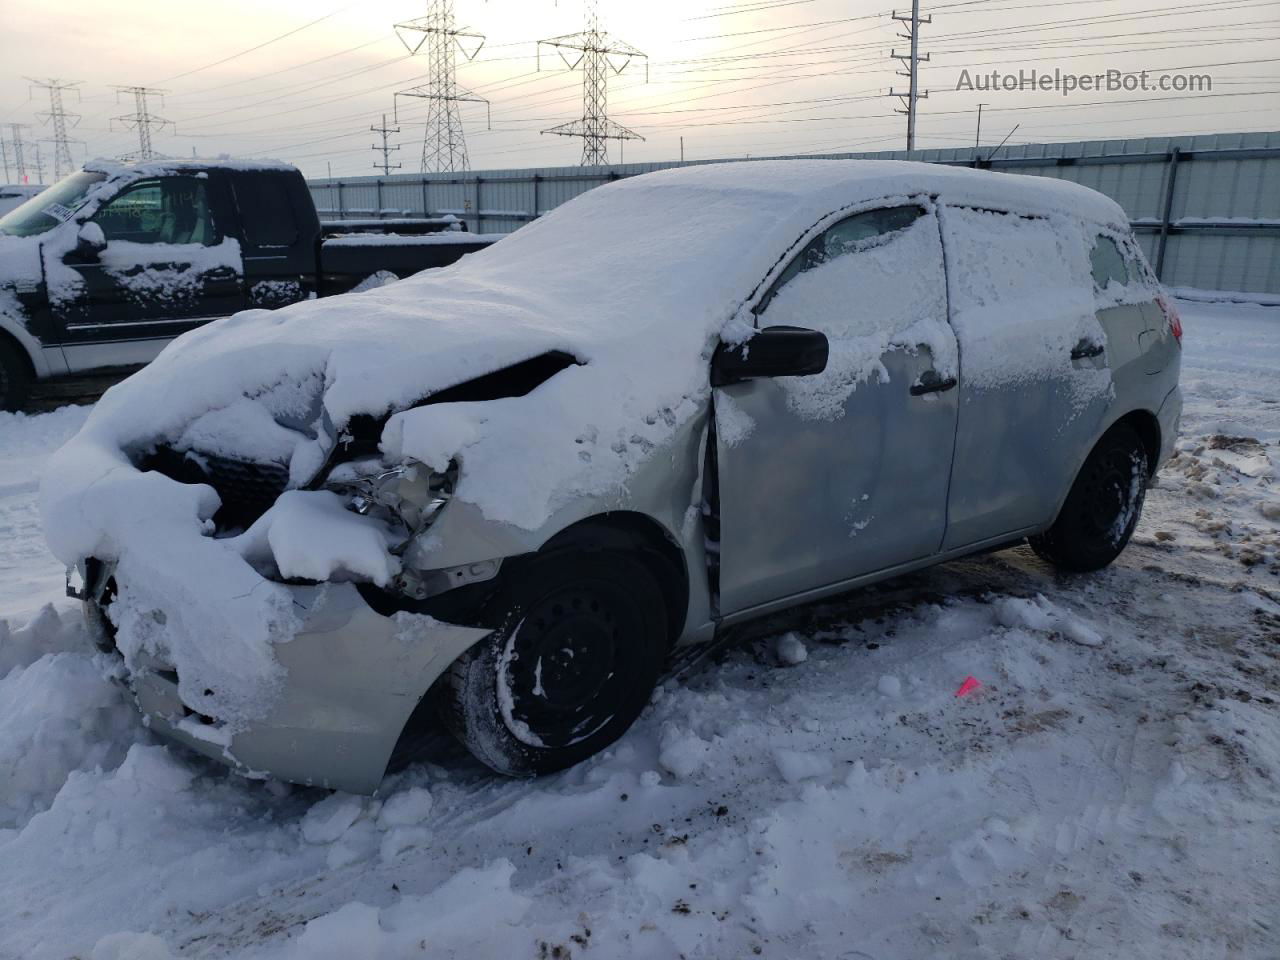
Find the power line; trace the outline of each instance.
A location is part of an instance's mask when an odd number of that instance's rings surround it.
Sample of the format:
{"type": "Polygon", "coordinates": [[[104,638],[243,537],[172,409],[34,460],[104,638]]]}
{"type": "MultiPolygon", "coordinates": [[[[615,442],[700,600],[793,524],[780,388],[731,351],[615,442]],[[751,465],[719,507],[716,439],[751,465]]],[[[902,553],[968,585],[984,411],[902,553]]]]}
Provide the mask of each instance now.
{"type": "Polygon", "coordinates": [[[357,4],[353,3],[344,6],[298,27],[251,47],[221,59],[161,80],[160,83],[168,83],[222,65],[240,57],[250,54],[279,41],[295,35],[329,19],[357,4]]]}

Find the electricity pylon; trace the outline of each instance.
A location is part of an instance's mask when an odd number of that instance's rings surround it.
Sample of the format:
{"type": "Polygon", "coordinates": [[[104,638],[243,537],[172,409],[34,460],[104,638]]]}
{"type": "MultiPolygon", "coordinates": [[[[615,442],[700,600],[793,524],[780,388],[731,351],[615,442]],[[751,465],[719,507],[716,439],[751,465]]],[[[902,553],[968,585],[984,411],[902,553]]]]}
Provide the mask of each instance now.
{"type": "Polygon", "coordinates": [[[608,164],[607,142],[611,139],[624,140],[645,140],[642,136],[608,118],[607,101],[609,70],[617,75],[622,73],[634,58],[645,58],[647,82],[648,64],[647,55],[625,42],[611,38],[600,27],[595,0],[587,0],[587,28],[583,32],[539,41],[537,45],[537,68],[540,69],[540,51],[544,44],[555,48],[570,70],[583,66],[583,117],[542,131],[540,133],[583,138],[584,143],[581,164],[585,166],[608,164]],[[577,51],[579,55],[572,63],[565,51],[577,51]]]}
{"type": "MultiPolygon", "coordinates": [[[[428,83],[394,93],[393,102],[398,104],[399,96],[428,100],[428,110],[423,141],[422,172],[450,172],[470,169],[469,158],[459,108],[461,102],[485,103],[488,109],[488,101],[458,86],[456,76],[456,53],[461,52],[467,61],[473,60],[483,45],[485,36],[455,27],[453,0],[430,0],[426,17],[394,25],[395,31],[411,54],[416,54],[426,44],[428,60],[428,83]],[[470,51],[461,43],[464,38],[478,41],[470,51]],[[407,35],[415,33],[422,34],[413,42],[407,35]]],[[[397,106],[395,111],[396,123],[400,123],[397,106]]]]}
{"type": "MultiPolygon", "coordinates": [[[[8,125],[10,129],[12,144],[13,156],[15,161],[17,177],[16,183],[23,184],[27,183],[26,160],[26,145],[23,140],[22,130],[28,128],[28,124],[17,122],[10,122],[8,125]]],[[[9,168],[6,157],[5,168],[7,180],[9,168]]]]}
{"type": "Polygon", "coordinates": [[[79,82],[65,82],[55,78],[43,79],[27,78],[35,89],[47,90],[49,99],[49,110],[35,114],[44,125],[51,127],[52,135],[46,142],[52,143],[54,152],[53,161],[55,179],[60,179],[75,168],[71,155],[71,144],[84,142],[68,137],[67,128],[77,126],[81,118],[79,114],[67,113],[63,101],[63,92],[74,90],[79,97],[79,82]]]}
{"type": "Polygon", "coordinates": [[[386,117],[383,113],[381,126],[370,126],[370,131],[381,134],[382,146],[375,144],[371,147],[374,151],[382,153],[382,160],[373,164],[375,169],[381,168],[384,176],[389,175],[390,169],[399,169],[403,165],[399,163],[392,165],[388,162],[391,153],[400,150],[400,145],[391,146],[388,141],[389,135],[400,132],[400,126],[388,127],[386,117]]]}
{"type": "Polygon", "coordinates": [[[149,112],[148,97],[157,96],[163,98],[164,90],[140,86],[116,86],[117,101],[122,94],[133,94],[135,101],[135,113],[112,118],[112,122],[119,122],[128,129],[136,129],[139,137],[139,147],[138,152],[124,155],[122,159],[131,160],[151,160],[160,156],[154,151],[152,143],[152,127],[174,126],[171,121],[149,112]]]}
{"type": "Polygon", "coordinates": [[[910,42],[910,54],[899,55],[891,48],[891,58],[908,63],[908,71],[895,71],[897,75],[907,77],[909,81],[908,91],[904,93],[898,92],[891,87],[888,95],[900,98],[904,108],[894,110],[907,116],[907,131],[906,150],[913,151],[915,147],[916,113],[918,99],[928,99],[928,91],[920,92],[918,86],[919,62],[929,62],[929,54],[919,54],[918,49],[919,28],[921,24],[931,24],[931,16],[921,17],[919,11],[919,0],[912,0],[912,7],[910,15],[899,15],[896,11],[892,11],[892,19],[908,24],[908,33],[896,35],[910,42]]]}

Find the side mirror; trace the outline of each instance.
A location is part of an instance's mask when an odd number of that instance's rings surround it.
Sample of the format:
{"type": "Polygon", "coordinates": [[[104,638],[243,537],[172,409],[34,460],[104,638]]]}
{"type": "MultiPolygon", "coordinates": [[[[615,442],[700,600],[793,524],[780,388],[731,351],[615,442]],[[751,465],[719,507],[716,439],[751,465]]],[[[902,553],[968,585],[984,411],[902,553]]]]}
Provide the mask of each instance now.
{"type": "Polygon", "coordinates": [[[711,385],[717,387],[753,379],[787,376],[807,376],[824,372],[828,361],[829,346],[826,334],[805,328],[782,326],[773,326],[761,329],[750,339],[739,345],[721,344],[713,356],[711,368],[711,385]]]}
{"type": "Polygon", "coordinates": [[[74,251],[75,257],[82,262],[97,262],[101,253],[107,246],[104,234],[100,226],[92,222],[86,222],[80,226],[74,251]]]}

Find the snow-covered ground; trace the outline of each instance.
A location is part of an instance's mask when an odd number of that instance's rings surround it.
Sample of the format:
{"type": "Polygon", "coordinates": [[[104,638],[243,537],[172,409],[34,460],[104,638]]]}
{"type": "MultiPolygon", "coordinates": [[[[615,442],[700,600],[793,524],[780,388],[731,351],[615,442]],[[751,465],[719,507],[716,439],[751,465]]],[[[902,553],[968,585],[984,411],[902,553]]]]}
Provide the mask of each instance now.
{"type": "Polygon", "coordinates": [[[376,799],[248,782],[151,738],[88,646],[36,523],[36,477],[44,459],[83,422],[87,407],[0,418],[0,761],[0,957],[27,960],[164,960],[171,957],[317,958],[488,957],[924,958],[957,957],[1275,958],[1280,955],[1280,421],[1280,308],[1184,303],[1186,413],[1180,451],[1150,495],[1134,544],[1108,572],[1059,578],[1024,548],[959,562],[782,617],[682,685],[670,682],[634,729],[611,751],[566,773],[529,783],[500,780],[457,753],[393,776],[376,799]]]}

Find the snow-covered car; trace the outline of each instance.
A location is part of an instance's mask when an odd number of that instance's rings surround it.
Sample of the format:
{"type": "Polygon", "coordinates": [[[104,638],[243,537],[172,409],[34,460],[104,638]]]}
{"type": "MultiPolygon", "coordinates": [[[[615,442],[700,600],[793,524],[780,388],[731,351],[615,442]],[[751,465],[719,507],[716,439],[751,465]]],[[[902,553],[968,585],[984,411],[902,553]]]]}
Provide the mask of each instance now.
{"type": "Polygon", "coordinates": [[[483,763],[504,774],[531,775],[573,765],[619,738],[643,709],[674,648],[712,642],[726,626],[923,566],[1024,541],[1064,570],[1095,570],[1116,558],[1135,528],[1148,479],[1171,451],[1180,411],[1180,327],[1114,202],[1069,182],[902,162],[764,161],[667,170],[595,189],[463,262],[378,290],[222,320],[178,339],[155,363],[106,394],[79,434],[49,461],[41,508],[51,549],[70,566],[100,646],[115,653],[151,729],[245,772],[355,791],[375,790],[390,759],[438,716],[483,763]]]}
{"type": "Polygon", "coordinates": [[[496,240],[465,232],[456,218],[346,222],[322,226],[302,173],[286,163],[222,160],[159,160],[133,164],[93,161],[0,217],[0,410],[20,409],[32,380],[129,371],[151,360],[180,333],[249,307],[273,308],[314,297],[345,293],[374,276],[380,283],[449,263],[496,240]]]}

